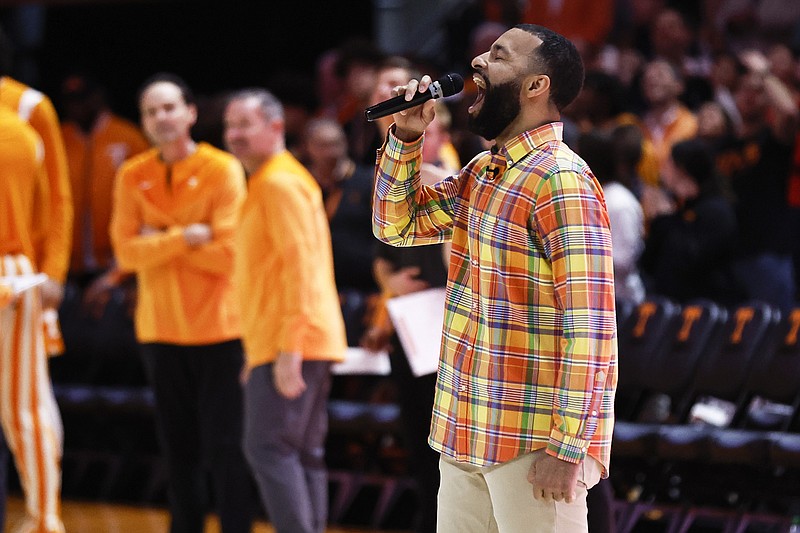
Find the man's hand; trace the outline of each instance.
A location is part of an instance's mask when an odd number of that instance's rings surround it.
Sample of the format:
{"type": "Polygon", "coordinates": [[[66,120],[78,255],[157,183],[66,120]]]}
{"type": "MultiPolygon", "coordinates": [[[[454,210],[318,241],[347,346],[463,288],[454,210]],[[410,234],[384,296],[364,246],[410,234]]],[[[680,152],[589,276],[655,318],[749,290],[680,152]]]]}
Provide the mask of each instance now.
{"type": "Polygon", "coordinates": [[[571,504],[576,498],[576,487],[582,463],[571,463],[549,455],[544,452],[534,452],[535,456],[527,477],[528,481],[533,485],[533,495],[535,499],[548,502],[555,501],[564,501],[571,504]]]}
{"type": "MultiPolygon", "coordinates": [[[[422,104],[396,113],[392,116],[396,125],[395,136],[402,141],[406,142],[410,142],[418,139],[433,120],[435,116],[434,106],[436,101],[430,100],[422,104]]],[[[417,92],[424,92],[428,90],[432,80],[427,74],[419,80],[412,79],[406,86],[399,86],[393,91],[397,95],[404,95],[406,101],[410,101],[417,92]]]]}
{"type": "Polygon", "coordinates": [[[367,350],[373,352],[378,352],[385,349],[390,350],[390,340],[392,331],[380,326],[373,325],[368,328],[360,340],[360,345],[367,350]]]}
{"type": "Polygon", "coordinates": [[[196,247],[211,242],[213,235],[211,227],[207,224],[195,223],[184,228],[183,235],[187,243],[191,247],[196,247]]]}
{"type": "Polygon", "coordinates": [[[100,319],[112,297],[112,291],[117,287],[118,283],[119,275],[112,269],[97,277],[87,288],[84,292],[82,303],[82,309],[90,316],[96,319],[100,319]]]}
{"type": "Polygon", "coordinates": [[[273,377],[276,389],[284,397],[291,400],[297,398],[306,390],[307,386],[302,376],[302,365],[303,359],[301,353],[286,353],[284,352],[279,354],[274,364],[273,373],[273,377]]]}
{"type": "Polygon", "coordinates": [[[51,278],[49,278],[42,284],[40,294],[41,292],[42,308],[45,309],[58,309],[64,295],[64,285],[61,283],[51,278]]]}

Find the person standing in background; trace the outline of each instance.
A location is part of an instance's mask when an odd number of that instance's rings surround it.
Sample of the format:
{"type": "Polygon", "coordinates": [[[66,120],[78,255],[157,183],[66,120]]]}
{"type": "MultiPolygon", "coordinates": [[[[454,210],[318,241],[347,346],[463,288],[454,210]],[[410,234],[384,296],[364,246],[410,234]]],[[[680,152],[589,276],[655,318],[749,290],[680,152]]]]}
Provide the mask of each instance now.
{"type": "MultiPolygon", "coordinates": [[[[41,309],[32,309],[28,300],[22,312],[26,319],[25,324],[42,334],[44,330],[43,317],[44,313],[53,318],[49,323],[49,330],[56,338],[60,337],[54,317],[63,297],[65,280],[68,267],[73,217],[68,171],[58,118],[51,101],[46,95],[10,77],[11,65],[11,42],[0,27],[0,107],[9,110],[32,128],[38,136],[43,159],[43,172],[47,182],[45,200],[36,202],[36,223],[15,227],[9,231],[25,231],[32,247],[24,253],[31,269],[47,274],[48,279],[34,294],[41,294],[41,309]]],[[[46,362],[43,369],[38,366],[38,335],[36,343],[27,345],[34,353],[16,355],[33,362],[38,371],[18,376],[17,385],[23,390],[34,389],[43,402],[41,410],[34,415],[35,420],[43,416],[48,420],[38,430],[18,425],[10,426],[2,425],[12,449],[20,443],[24,433],[29,432],[26,442],[39,442],[42,453],[35,455],[35,460],[25,462],[21,469],[21,475],[29,480],[25,491],[28,510],[46,531],[57,531],[61,528],[58,507],[61,474],[60,463],[62,432],[60,416],[54,402],[46,362]],[[54,448],[42,442],[49,437],[54,437],[57,442],[54,448]]],[[[5,438],[0,434],[0,519],[4,516],[8,455],[5,438]]],[[[19,241],[12,240],[1,245],[19,248],[19,241]]],[[[9,221],[13,218],[10,208],[4,211],[9,221]]],[[[46,352],[50,345],[42,348],[46,352]]]]}
{"type": "Polygon", "coordinates": [[[207,475],[210,475],[223,533],[248,533],[252,525],[251,480],[241,447],[242,421],[242,393],[239,377],[243,362],[238,308],[232,277],[234,258],[234,236],[245,195],[245,181],[241,166],[232,156],[205,143],[195,143],[189,131],[197,118],[193,95],[186,83],[175,75],[161,73],[144,82],[138,98],[143,128],[155,147],[125,162],[117,174],[111,224],[111,240],[120,269],[136,272],[138,283],[135,328],[148,377],[155,393],[157,429],[168,472],[171,533],[202,533],[208,504],[207,475]]]}
{"type": "Polygon", "coordinates": [[[232,94],[225,112],[225,143],[242,163],[248,175],[248,193],[237,234],[235,280],[239,295],[246,360],[244,448],[268,516],[278,533],[323,533],[327,520],[328,494],[324,451],[328,425],[327,402],[331,385],[330,364],[343,360],[346,347],[345,329],[334,277],[330,232],[320,188],[312,175],[285,149],[283,108],[279,101],[265,89],[249,89],[232,94]]]}
{"type": "Polygon", "coordinates": [[[127,370],[128,366],[120,363],[123,358],[135,360],[136,347],[130,315],[132,287],[117,289],[125,279],[132,280],[127,285],[133,286],[133,276],[123,276],[115,264],[109,233],[115,173],[125,160],[149,148],[149,144],[136,126],[113,113],[107,103],[105,89],[88,75],[75,73],[65,77],[61,84],[60,103],[63,116],[62,130],[68,163],[75,217],[70,268],[65,294],[60,310],[61,323],[67,357],[50,368],[56,379],[90,380],[94,377],[81,372],[79,362],[86,361],[89,368],[96,368],[98,361],[113,361],[108,365],[127,370]],[[79,374],[63,377],[62,372],[79,374]],[[121,298],[111,298],[116,292],[121,298]]]}
{"type": "MultiPolygon", "coordinates": [[[[0,419],[9,446],[14,456],[25,496],[26,519],[14,529],[14,533],[63,533],[64,528],[60,515],[61,459],[62,433],[60,418],[49,379],[43,333],[42,306],[46,300],[36,287],[17,297],[14,304],[0,309],[0,419]]],[[[51,256],[66,258],[58,232],[51,232],[49,241],[45,241],[41,265],[36,263],[36,228],[47,219],[49,196],[49,184],[43,161],[43,145],[35,130],[8,108],[0,106],[0,165],[3,175],[0,187],[0,276],[27,275],[42,271],[50,280],[61,279],[67,263],[52,262],[51,256]]],[[[4,499],[6,469],[1,465],[2,481],[4,499]]]]}

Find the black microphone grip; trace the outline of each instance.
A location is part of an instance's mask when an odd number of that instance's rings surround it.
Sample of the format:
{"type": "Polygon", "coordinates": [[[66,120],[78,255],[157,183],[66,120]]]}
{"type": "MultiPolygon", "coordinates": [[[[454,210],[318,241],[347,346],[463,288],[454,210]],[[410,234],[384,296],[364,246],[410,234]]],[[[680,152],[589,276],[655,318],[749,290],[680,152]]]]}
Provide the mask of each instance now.
{"type": "Polygon", "coordinates": [[[438,98],[451,96],[463,90],[464,84],[462,77],[454,72],[446,75],[432,83],[427,91],[423,92],[418,92],[413,96],[411,100],[405,100],[405,95],[400,95],[384,101],[369,107],[365,110],[365,114],[367,121],[373,121],[416,106],[420,105],[429,100],[438,98]]]}

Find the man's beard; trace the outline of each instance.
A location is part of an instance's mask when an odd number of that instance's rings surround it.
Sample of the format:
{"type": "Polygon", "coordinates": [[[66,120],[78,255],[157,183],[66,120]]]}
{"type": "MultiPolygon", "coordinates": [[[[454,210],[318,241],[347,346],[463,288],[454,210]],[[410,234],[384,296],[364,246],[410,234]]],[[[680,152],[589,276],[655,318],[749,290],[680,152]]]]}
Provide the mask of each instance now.
{"type": "Polygon", "coordinates": [[[478,113],[468,117],[468,130],[488,140],[492,140],[499,136],[517,117],[520,111],[519,97],[521,86],[517,81],[512,80],[495,86],[487,84],[483,103],[478,113]]]}

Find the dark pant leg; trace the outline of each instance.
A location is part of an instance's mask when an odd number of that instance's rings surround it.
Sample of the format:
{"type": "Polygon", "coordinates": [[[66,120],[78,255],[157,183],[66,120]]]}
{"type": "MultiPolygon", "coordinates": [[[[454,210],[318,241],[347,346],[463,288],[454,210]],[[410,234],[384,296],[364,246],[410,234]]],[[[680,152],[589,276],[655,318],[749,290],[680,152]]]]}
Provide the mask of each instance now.
{"type": "Polygon", "coordinates": [[[222,533],[250,533],[254,511],[253,481],[245,459],[242,445],[243,427],[243,393],[239,378],[243,362],[243,353],[240,341],[232,341],[203,348],[204,352],[197,362],[202,365],[198,372],[202,377],[200,385],[200,407],[204,465],[211,474],[213,492],[221,526],[222,533]]]}
{"type": "Polygon", "coordinates": [[[593,533],[614,533],[616,530],[614,511],[614,498],[612,485],[609,479],[601,479],[599,483],[590,489],[587,494],[587,502],[589,531],[593,533]]]}
{"type": "Polygon", "coordinates": [[[303,369],[304,379],[309,387],[313,387],[313,391],[308,419],[305,429],[305,434],[301,444],[301,463],[305,473],[309,494],[315,531],[321,533],[325,532],[328,515],[328,478],[325,460],[325,446],[328,430],[328,415],[327,404],[331,388],[330,363],[318,361],[304,362],[303,369]]]}
{"type": "Polygon", "coordinates": [[[253,471],[264,506],[277,533],[323,533],[327,519],[327,479],[324,461],[324,444],[327,431],[327,399],[330,387],[330,364],[326,362],[305,361],[303,365],[303,376],[308,388],[298,399],[289,400],[278,394],[273,381],[273,364],[267,364],[254,368],[245,387],[245,453],[253,471]]]}
{"type": "Polygon", "coordinates": [[[1,426],[0,429],[0,532],[5,525],[5,514],[7,494],[8,473],[9,455],[9,450],[5,441],[5,438],[1,426]]]}
{"type": "Polygon", "coordinates": [[[168,474],[169,507],[171,515],[170,533],[202,533],[207,509],[207,489],[200,459],[200,432],[198,424],[198,393],[197,378],[190,357],[197,354],[187,353],[186,347],[158,344],[144,344],[141,348],[145,366],[156,400],[156,427],[168,474]]]}

